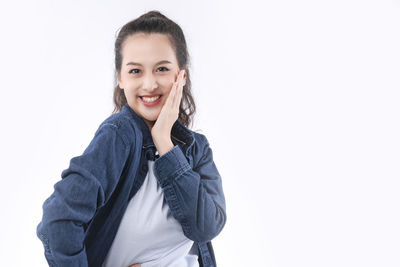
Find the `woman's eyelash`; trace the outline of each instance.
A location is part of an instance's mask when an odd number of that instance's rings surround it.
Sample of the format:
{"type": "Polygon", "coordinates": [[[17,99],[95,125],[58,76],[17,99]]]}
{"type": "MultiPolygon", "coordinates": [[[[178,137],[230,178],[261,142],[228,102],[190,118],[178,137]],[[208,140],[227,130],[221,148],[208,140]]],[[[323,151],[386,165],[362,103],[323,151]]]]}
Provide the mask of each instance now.
{"type": "MultiPolygon", "coordinates": [[[[133,71],[137,70],[139,69],[133,69],[129,71],[130,74],[134,72],[133,71]]],[[[136,71],[135,73],[137,73],[136,71]]]]}
{"type": "MultiPolygon", "coordinates": [[[[137,73],[139,72],[135,72],[134,71],[141,71],[138,69],[133,69],[129,71],[130,75],[132,73],[134,72],[136,74],[137,73]]],[[[158,69],[162,68],[166,70],[164,71],[168,71],[169,69],[165,67],[159,67],[158,69]]]]}
{"type": "Polygon", "coordinates": [[[161,67],[159,68],[164,68],[167,72],[169,69],[165,67],[161,67]]]}

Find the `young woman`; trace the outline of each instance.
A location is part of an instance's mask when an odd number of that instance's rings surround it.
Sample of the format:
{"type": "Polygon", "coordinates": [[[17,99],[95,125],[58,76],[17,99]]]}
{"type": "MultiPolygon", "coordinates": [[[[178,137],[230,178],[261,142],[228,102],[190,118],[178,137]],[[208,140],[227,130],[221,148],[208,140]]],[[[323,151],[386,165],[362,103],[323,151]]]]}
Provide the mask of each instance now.
{"type": "Polygon", "coordinates": [[[212,151],[206,136],[188,129],[196,109],[192,95],[189,71],[189,58],[184,35],[180,27],[158,11],[150,11],[120,28],[115,44],[115,76],[117,85],[114,90],[115,111],[101,123],[89,145],[81,155],[71,159],[69,167],[62,172],[61,179],[54,186],[54,192],[44,202],[42,220],[37,227],[37,234],[44,245],[46,258],[50,266],[100,266],[104,267],[153,266],[217,266],[211,240],[220,233],[226,222],[225,200],[220,175],[213,160],[212,151]]]}

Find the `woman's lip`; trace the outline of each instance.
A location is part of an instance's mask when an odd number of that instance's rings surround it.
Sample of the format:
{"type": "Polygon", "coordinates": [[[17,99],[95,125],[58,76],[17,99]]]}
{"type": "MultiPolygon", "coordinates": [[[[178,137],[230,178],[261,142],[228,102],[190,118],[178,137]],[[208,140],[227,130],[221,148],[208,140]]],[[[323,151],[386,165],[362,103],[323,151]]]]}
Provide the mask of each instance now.
{"type": "Polygon", "coordinates": [[[150,97],[161,96],[161,94],[154,94],[152,95],[143,95],[139,97],[150,97]]]}
{"type": "Polygon", "coordinates": [[[162,96],[161,94],[160,97],[156,100],[152,102],[149,103],[144,101],[141,96],[139,98],[142,103],[146,106],[153,106],[157,105],[161,100],[162,96]]]}

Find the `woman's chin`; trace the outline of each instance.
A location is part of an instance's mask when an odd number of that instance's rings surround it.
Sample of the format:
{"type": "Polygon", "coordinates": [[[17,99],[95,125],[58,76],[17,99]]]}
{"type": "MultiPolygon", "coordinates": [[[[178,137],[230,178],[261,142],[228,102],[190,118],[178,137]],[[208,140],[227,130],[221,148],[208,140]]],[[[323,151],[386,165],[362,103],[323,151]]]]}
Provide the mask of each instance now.
{"type": "Polygon", "coordinates": [[[143,117],[148,123],[153,124],[155,123],[158,117],[158,114],[157,116],[153,115],[154,116],[145,116],[143,117]]]}
{"type": "Polygon", "coordinates": [[[157,109],[152,110],[140,109],[140,113],[139,111],[140,116],[148,121],[156,121],[160,113],[160,110],[155,110],[157,109]]]}

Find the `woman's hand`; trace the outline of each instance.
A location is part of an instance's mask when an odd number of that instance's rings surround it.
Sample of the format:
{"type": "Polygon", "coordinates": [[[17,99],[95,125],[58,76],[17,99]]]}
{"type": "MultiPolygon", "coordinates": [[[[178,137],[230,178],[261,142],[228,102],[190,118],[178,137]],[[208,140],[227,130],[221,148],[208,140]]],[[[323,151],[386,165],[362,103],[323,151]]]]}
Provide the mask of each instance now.
{"type": "Polygon", "coordinates": [[[165,103],[157,119],[151,130],[151,134],[155,145],[160,156],[164,154],[174,147],[174,146],[171,140],[171,130],[173,125],[178,118],[179,112],[179,107],[181,102],[182,94],[184,83],[184,78],[185,70],[181,70],[177,78],[176,82],[173,83],[171,90],[165,103]]]}
{"type": "Polygon", "coordinates": [[[138,267],[142,266],[138,263],[134,264],[127,267],[138,267]]]}

